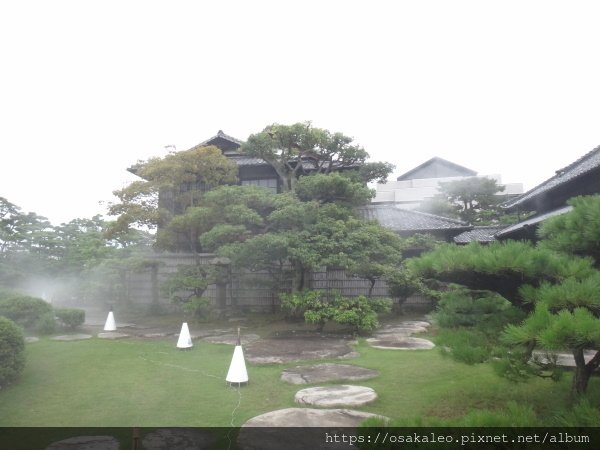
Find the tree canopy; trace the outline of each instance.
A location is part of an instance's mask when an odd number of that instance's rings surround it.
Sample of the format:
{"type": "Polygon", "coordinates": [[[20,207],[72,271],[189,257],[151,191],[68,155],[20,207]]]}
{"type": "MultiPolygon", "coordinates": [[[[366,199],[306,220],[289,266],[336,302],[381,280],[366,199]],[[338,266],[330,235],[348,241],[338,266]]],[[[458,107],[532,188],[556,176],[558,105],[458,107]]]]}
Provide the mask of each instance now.
{"type": "Polygon", "coordinates": [[[550,219],[541,227],[540,234],[544,239],[536,245],[514,241],[498,242],[485,246],[475,243],[461,247],[450,245],[441,246],[411,262],[411,266],[415,272],[423,276],[460,284],[471,289],[497,292],[516,306],[529,313],[524,322],[508,324],[503,336],[504,343],[523,348],[521,364],[506,366],[510,376],[519,376],[530,372],[532,366],[529,362],[535,348],[552,351],[570,351],[573,355],[576,365],[572,391],[580,395],[586,391],[591,374],[600,366],[600,278],[598,268],[598,219],[600,215],[600,198],[596,196],[576,198],[569,201],[574,210],[561,216],[550,219]],[[596,353],[589,361],[584,360],[585,351],[595,349],[596,353]]]}
{"type": "Polygon", "coordinates": [[[276,171],[280,179],[284,191],[294,191],[299,176],[306,171],[316,173],[328,174],[334,171],[352,169],[356,170],[365,182],[378,180],[383,182],[393,169],[393,165],[386,163],[367,163],[369,155],[362,147],[353,143],[353,139],[338,132],[333,133],[327,130],[313,127],[309,122],[290,125],[273,124],[264,128],[261,132],[250,135],[246,142],[241,146],[241,151],[251,156],[260,157],[269,163],[276,171]],[[305,167],[305,163],[310,167],[305,167]]]}

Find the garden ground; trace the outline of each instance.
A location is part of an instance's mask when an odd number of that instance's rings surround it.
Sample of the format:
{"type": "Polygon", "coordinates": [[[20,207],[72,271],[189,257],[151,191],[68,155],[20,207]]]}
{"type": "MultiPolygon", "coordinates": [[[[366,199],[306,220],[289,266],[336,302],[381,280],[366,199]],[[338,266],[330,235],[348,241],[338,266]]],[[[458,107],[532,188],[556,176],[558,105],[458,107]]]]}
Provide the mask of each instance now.
{"type": "MultiPolygon", "coordinates": [[[[270,411],[297,406],[293,397],[300,387],[281,381],[281,370],[303,364],[313,364],[314,360],[276,364],[255,364],[247,361],[250,384],[239,388],[227,386],[225,379],[233,351],[232,345],[195,340],[193,350],[177,351],[175,334],[181,328],[181,316],[160,316],[139,321],[127,330],[139,335],[119,340],[92,339],[62,343],[46,337],[26,346],[27,365],[19,382],[0,392],[0,427],[174,427],[238,427],[251,418],[270,411]],[[150,338],[140,336],[154,333],[158,336],[150,338]]],[[[533,378],[525,383],[514,384],[497,376],[489,364],[465,365],[443,356],[437,349],[411,351],[381,350],[370,347],[361,337],[352,346],[357,355],[350,359],[322,359],[318,361],[351,364],[379,371],[380,376],[355,383],[375,389],[379,397],[375,402],[357,409],[416,424],[429,418],[454,419],[458,421],[467,414],[482,410],[505,411],[514,403],[530,408],[529,425],[556,425],[556,416],[570,407],[570,374],[558,382],[533,378]]],[[[268,316],[255,316],[247,320],[206,324],[189,323],[191,333],[216,329],[229,332],[241,325],[243,334],[256,334],[264,338],[286,329],[308,334],[314,327],[301,323],[291,324],[268,316]]],[[[593,378],[588,395],[594,405],[600,400],[599,379],[593,378]]],[[[101,325],[91,317],[84,330],[93,334],[101,330],[101,325]]],[[[353,342],[350,337],[331,329],[328,336],[353,342]]],[[[395,317],[396,320],[416,317],[395,317]]]]}

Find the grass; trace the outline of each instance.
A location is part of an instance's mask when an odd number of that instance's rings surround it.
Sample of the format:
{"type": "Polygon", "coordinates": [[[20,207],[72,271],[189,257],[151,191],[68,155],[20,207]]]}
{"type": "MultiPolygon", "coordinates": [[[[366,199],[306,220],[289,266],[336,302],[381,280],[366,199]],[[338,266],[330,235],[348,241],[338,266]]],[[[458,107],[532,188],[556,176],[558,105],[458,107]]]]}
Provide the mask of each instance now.
{"type": "MultiPolygon", "coordinates": [[[[255,365],[247,362],[250,384],[237,389],[226,385],[225,378],[233,352],[233,346],[196,341],[191,351],[177,351],[173,337],[157,340],[130,339],[113,341],[94,338],[82,341],[58,342],[45,338],[26,346],[27,365],[18,383],[0,391],[0,427],[238,427],[252,417],[270,411],[294,406],[294,394],[303,387],[282,382],[279,375],[284,368],[316,362],[255,365]]],[[[509,412],[519,405],[532,408],[537,426],[557,426],[557,417],[568,417],[572,425],[583,424],[591,413],[573,410],[570,395],[570,373],[558,382],[536,379],[516,385],[497,376],[489,364],[466,365],[443,356],[438,349],[421,351],[389,351],[370,348],[362,338],[355,348],[361,356],[348,360],[331,360],[379,370],[380,375],[372,379],[352,383],[372,387],[378,394],[378,400],[360,410],[386,416],[405,424],[435,424],[437,420],[457,420],[481,417],[498,412],[509,412]]],[[[255,324],[251,331],[263,335],[271,331],[288,328],[293,325],[265,320],[255,324]]],[[[591,380],[588,395],[591,406],[600,402],[600,384],[597,377],[591,380]]],[[[121,428],[111,432],[125,444],[131,439],[131,428],[121,428]]],[[[45,431],[50,435],[44,442],[51,442],[59,437],[74,434],[59,428],[45,431]]],[[[37,448],[30,442],[24,442],[21,448],[37,448]]]]}

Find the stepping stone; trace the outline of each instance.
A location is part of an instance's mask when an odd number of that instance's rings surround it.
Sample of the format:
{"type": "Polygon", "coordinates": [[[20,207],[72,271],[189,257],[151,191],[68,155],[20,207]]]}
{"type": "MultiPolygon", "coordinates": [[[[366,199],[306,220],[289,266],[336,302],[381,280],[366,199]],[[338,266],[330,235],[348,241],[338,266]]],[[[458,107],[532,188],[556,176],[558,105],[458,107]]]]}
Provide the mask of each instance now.
{"type": "Polygon", "coordinates": [[[300,366],[283,370],[281,376],[281,380],[293,384],[308,384],[319,383],[336,380],[349,380],[354,381],[359,380],[363,380],[375,377],[379,375],[378,371],[357,366],[340,364],[324,363],[323,364],[300,366]]]}
{"type": "Polygon", "coordinates": [[[131,336],[129,335],[124,333],[116,332],[112,331],[114,332],[104,332],[98,333],[97,337],[101,339],[107,339],[114,340],[118,339],[127,338],[131,336]]]}
{"type": "Polygon", "coordinates": [[[367,341],[373,348],[399,350],[408,350],[431,349],[435,347],[434,343],[428,340],[419,338],[409,337],[405,337],[398,339],[369,338],[367,341]]]}
{"type": "MultiPolygon", "coordinates": [[[[345,409],[324,409],[302,408],[287,408],[266,413],[250,419],[241,427],[250,427],[356,427],[364,420],[371,417],[381,417],[374,414],[345,409]]],[[[280,442],[275,442],[275,444],[280,444],[280,442]]]]}
{"type": "Polygon", "coordinates": [[[410,326],[428,328],[432,325],[428,322],[424,321],[418,321],[414,320],[412,321],[404,321],[399,324],[402,326],[410,326]]]}
{"type": "MultiPolygon", "coordinates": [[[[558,366],[574,368],[576,365],[573,354],[566,352],[560,352],[555,354],[557,358],[556,363],[558,366]]],[[[546,357],[548,352],[538,351],[534,351],[533,355],[539,358],[540,362],[544,363],[548,363],[551,361],[546,357]]],[[[584,359],[587,364],[596,354],[598,350],[584,350],[584,359]]]]}
{"type": "Polygon", "coordinates": [[[149,450],[195,449],[202,449],[213,448],[216,441],[215,436],[210,431],[199,429],[194,429],[175,428],[171,429],[159,429],[144,436],[142,443],[144,449],[149,450]]]}
{"type": "Polygon", "coordinates": [[[143,334],[142,337],[147,338],[160,338],[167,337],[171,334],[164,332],[154,332],[156,333],[151,333],[143,334]]]}
{"type": "Polygon", "coordinates": [[[373,334],[378,335],[383,335],[392,334],[408,336],[412,334],[421,332],[425,332],[428,330],[424,327],[412,326],[395,326],[393,327],[385,328],[378,330],[373,334]]]}
{"type": "MultiPolygon", "coordinates": [[[[202,340],[208,342],[212,343],[225,344],[236,345],[238,337],[237,334],[228,334],[224,335],[203,337],[202,340]]],[[[254,334],[246,334],[241,336],[241,341],[242,345],[246,345],[252,342],[259,340],[261,336],[254,334]]]]}
{"type": "Polygon", "coordinates": [[[301,338],[289,338],[261,339],[250,344],[245,350],[246,360],[255,363],[261,364],[274,363],[284,363],[316,359],[349,358],[357,357],[358,353],[354,351],[350,346],[355,341],[340,339],[315,338],[303,337],[301,338]]]}
{"type": "Polygon", "coordinates": [[[295,394],[295,403],[325,407],[340,407],[347,406],[351,407],[362,406],[372,402],[377,399],[377,395],[373,389],[364,386],[344,385],[334,385],[330,386],[316,387],[302,389],[295,394]]]}
{"type": "Polygon", "coordinates": [[[76,437],[54,442],[44,450],[119,450],[119,442],[113,436],[78,436],[76,437]]]}
{"type": "Polygon", "coordinates": [[[70,334],[72,335],[67,335],[55,336],[51,338],[52,340],[59,341],[73,341],[91,339],[92,337],[91,335],[85,334],[70,334]]]}
{"type": "Polygon", "coordinates": [[[25,337],[25,343],[34,343],[39,341],[39,338],[37,337],[25,337]]]}

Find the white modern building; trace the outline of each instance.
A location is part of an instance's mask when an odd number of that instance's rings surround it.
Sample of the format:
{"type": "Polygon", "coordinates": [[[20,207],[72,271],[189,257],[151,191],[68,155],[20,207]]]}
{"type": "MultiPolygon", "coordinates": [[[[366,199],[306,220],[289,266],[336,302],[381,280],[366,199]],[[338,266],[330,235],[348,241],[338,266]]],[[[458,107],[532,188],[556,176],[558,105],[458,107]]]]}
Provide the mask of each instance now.
{"type": "Polygon", "coordinates": [[[523,183],[516,183],[502,184],[501,176],[497,174],[487,175],[478,175],[475,171],[435,156],[429,160],[398,177],[396,181],[390,181],[376,186],[376,196],[373,200],[374,203],[392,203],[396,206],[406,209],[414,209],[424,200],[435,196],[438,192],[440,183],[478,176],[494,179],[499,184],[505,187],[504,191],[498,194],[503,197],[510,198],[523,193],[523,183]]]}

